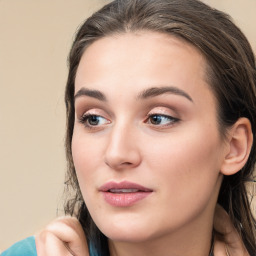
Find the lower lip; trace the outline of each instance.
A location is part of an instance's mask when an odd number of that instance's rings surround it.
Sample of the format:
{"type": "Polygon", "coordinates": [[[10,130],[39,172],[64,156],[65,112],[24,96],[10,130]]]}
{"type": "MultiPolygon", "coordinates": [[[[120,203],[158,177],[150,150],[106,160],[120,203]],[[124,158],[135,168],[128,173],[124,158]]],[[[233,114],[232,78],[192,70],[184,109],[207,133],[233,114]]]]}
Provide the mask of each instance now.
{"type": "Polygon", "coordinates": [[[144,199],[145,198],[151,194],[153,192],[144,192],[126,193],[119,193],[103,192],[103,195],[106,202],[113,206],[120,207],[126,207],[134,205],[137,202],[144,199]]]}

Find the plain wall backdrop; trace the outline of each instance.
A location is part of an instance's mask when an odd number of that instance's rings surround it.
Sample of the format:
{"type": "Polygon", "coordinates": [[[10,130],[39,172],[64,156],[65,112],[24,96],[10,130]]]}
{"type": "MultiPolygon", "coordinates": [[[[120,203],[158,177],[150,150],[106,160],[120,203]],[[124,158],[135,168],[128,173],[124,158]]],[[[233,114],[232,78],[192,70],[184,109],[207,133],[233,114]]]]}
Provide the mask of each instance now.
{"type": "MultiPolygon", "coordinates": [[[[108,1],[100,0],[0,0],[0,174],[0,251],[6,248],[16,241],[31,235],[44,226],[58,215],[63,215],[61,200],[66,166],[64,150],[65,116],[64,91],[67,74],[67,56],[77,27],[94,11],[108,1]]],[[[247,36],[256,52],[256,34],[255,30],[256,18],[256,0],[204,0],[209,4],[230,14],[234,20],[247,36]]]]}

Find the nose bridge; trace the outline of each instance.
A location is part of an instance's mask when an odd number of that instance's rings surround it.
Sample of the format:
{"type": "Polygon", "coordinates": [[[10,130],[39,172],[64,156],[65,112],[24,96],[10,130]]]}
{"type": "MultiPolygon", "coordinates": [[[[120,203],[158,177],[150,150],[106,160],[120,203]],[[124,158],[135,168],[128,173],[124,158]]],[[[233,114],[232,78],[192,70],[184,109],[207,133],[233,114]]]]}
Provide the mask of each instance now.
{"type": "Polygon", "coordinates": [[[124,167],[135,167],[141,162],[139,148],[135,139],[136,135],[136,131],[132,125],[127,123],[125,120],[121,120],[115,124],[112,129],[109,135],[108,142],[105,154],[105,161],[111,168],[118,169],[124,167]]]}

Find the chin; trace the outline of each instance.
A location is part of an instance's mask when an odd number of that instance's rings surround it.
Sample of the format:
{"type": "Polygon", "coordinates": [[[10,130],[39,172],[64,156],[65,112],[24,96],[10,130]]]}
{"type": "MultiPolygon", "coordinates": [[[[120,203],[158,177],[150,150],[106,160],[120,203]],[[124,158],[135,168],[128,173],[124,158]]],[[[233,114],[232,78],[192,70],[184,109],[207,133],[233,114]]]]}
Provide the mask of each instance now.
{"type": "Polygon", "coordinates": [[[117,230],[113,230],[109,232],[105,232],[104,235],[113,241],[127,243],[139,243],[147,241],[151,239],[152,239],[152,234],[150,234],[147,232],[143,230],[126,230],[121,229],[117,230]]]}
{"type": "Polygon", "coordinates": [[[112,220],[111,221],[102,223],[99,223],[98,227],[105,236],[114,241],[125,242],[141,242],[149,240],[153,235],[154,237],[152,226],[148,223],[143,223],[142,221],[138,222],[132,220],[130,221],[126,220],[126,221],[119,222],[112,220]]]}

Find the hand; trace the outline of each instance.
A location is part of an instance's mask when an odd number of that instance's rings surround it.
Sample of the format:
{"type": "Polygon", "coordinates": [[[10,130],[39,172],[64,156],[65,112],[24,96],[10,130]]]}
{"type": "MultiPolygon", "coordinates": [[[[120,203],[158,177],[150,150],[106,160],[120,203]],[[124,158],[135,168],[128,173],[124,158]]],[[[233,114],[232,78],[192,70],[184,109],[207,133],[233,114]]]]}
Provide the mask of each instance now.
{"type": "Polygon", "coordinates": [[[35,238],[36,242],[37,254],[39,256],[72,256],[70,255],[79,256],[89,256],[88,248],[86,239],[82,228],[79,222],[76,218],[72,217],[62,217],[55,220],[51,223],[43,230],[37,234],[35,238]]]}
{"type": "Polygon", "coordinates": [[[227,213],[221,206],[217,205],[215,210],[214,223],[214,229],[216,232],[214,246],[214,256],[250,256],[245,247],[241,238],[232,223],[228,214],[227,213]]]}

